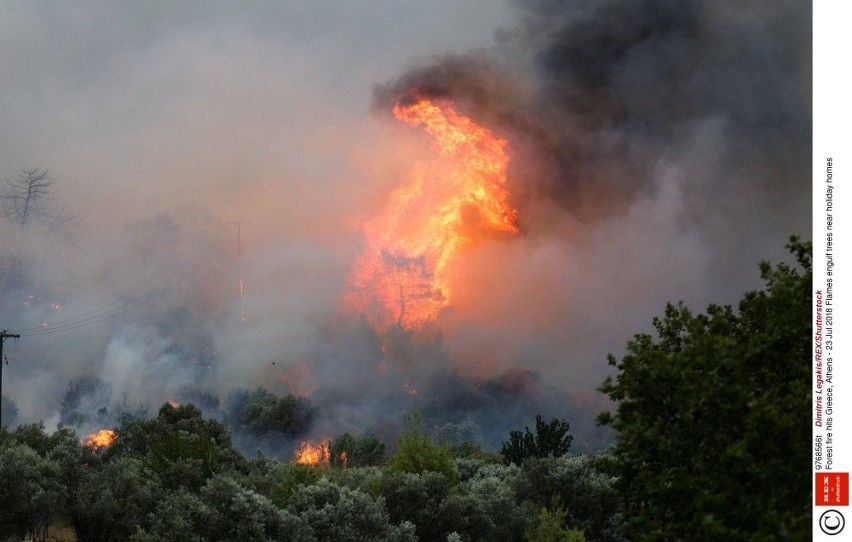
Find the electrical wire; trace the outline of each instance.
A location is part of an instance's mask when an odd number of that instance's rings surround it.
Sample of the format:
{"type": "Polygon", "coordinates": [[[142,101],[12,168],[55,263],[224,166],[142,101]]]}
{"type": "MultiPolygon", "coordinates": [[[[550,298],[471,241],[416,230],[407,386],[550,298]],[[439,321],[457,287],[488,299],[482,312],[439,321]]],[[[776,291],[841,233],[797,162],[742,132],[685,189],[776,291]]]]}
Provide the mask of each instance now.
{"type": "MultiPolygon", "coordinates": [[[[86,317],[95,317],[100,312],[115,306],[117,305],[131,303],[136,299],[147,295],[151,292],[144,291],[161,279],[153,279],[139,288],[133,293],[123,297],[113,302],[103,306],[70,318],[47,323],[48,327],[53,327],[70,324],[74,323],[86,317]],[[138,292],[145,292],[141,295],[137,295],[138,292]]],[[[19,334],[28,333],[42,330],[45,326],[43,323],[42,325],[11,331],[12,333],[19,334]]],[[[163,287],[167,285],[167,280],[163,287]]]]}
{"type": "Polygon", "coordinates": [[[149,292],[144,295],[133,299],[122,305],[113,308],[108,311],[88,317],[82,320],[55,325],[51,324],[47,324],[28,332],[22,331],[18,334],[22,337],[30,337],[69,331],[97,324],[121,315],[148,303],[165,294],[166,290],[162,288],[157,290],[149,292]]]}
{"type": "Polygon", "coordinates": [[[178,285],[185,279],[186,275],[182,275],[165,281],[158,279],[151,280],[135,291],[143,293],[138,295],[134,293],[123,297],[111,303],[73,317],[53,322],[46,322],[38,326],[13,331],[22,337],[30,337],[70,331],[100,323],[126,313],[150,302],[166,293],[168,287],[178,285]],[[161,283],[154,288],[149,287],[161,283]]]}

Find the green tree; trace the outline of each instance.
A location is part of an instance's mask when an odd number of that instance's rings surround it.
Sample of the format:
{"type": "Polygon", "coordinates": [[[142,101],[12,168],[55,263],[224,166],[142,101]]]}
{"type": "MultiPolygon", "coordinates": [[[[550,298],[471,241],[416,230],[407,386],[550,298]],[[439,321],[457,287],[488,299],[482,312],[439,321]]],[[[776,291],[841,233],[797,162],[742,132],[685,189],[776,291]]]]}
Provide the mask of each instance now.
{"type": "Polygon", "coordinates": [[[405,472],[418,474],[427,471],[442,473],[452,485],[457,479],[457,473],[454,467],[450,453],[447,449],[435,443],[428,437],[423,429],[419,411],[415,410],[406,417],[403,436],[400,438],[397,452],[388,460],[388,470],[392,472],[405,472]]]}
{"type": "Polygon", "coordinates": [[[154,507],[155,501],[150,485],[145,483],[139,476],[140,462],[133,458],[121,457],[108,462],[99,462],[82,469],[82,476],[74,493],[69,496],[68,511],[78,541],[124,540],[135,532],[147,513],[154,507]]]}
{"type": "Polygon", "coordinates": [[[360,491],[335,485],[323,476],[316,484],[300,486],[290,498],[286,510],[310,527],[315,538],[322,541],[350,541],[355,542],[365,540],[409,539],[412,537],[400,537],[399,527],[393,526],[389,523],[389,515],[382,498],[375,500],[369,495],[360,491]]]}
{"type": "Polygon", "coordinates": [[[263,435],[269,433],[280,433],[290,437],[297,437],[305,433],[309,428],[315,417],[317,412],[308,399],[288,394],[280,398],[261,387],[253,391],[240,390],[231,394],[229,400],[233,414],[233,426],[255,435],[263,435]]]}
{"type": "Polygon", "coordinates": [[[586,539],[582,531],[574,529],[570,530],[565,529],[564,525],[567,514],[566,510],[560,503],[558,497],[553,498],[550,508],[542,508],[538,516],[538,524],[535,529],[527,532],[524,538],[529,542],[586,542],[586,539]]]}
{"type": "MultiPolygon", "coordinates": [[[[619,541],[618,530],[621,520],[619,513],[619,495],[615,487],[616,479],[605,471],[605,465],[611,458],[607,455],[592,456],[586,455],[565,455],[560,457],[530,458],[523,463],[515,485],[519,501],[529,500],[538,507],[546,507],[553,504],[552,500],[556,498],[564,509],[563,526],[582,531],[589,542],[619,541]]],[[[548,513],[553,513],[556,509],[552,506],[548,513]]]]}
{"type": "Polygon", "coordinates": [[[524,432],[518,431],[510,431],[509,440],[501,445],[501,453],[506,463],[521,464],[527,457],[558,457],[566,454],[574,437],[569,433],[569,425],[567,421],[554,418],[546,424],[540,415],[536,415],[536,431],[534,435],[526,426],[524,432]]]}
{"type": "Polygon", "coordinates": [[[420,473],[400,472],[386,472],[381,481],[380,488],[381,495],[384,499],[389,513],[391,522],[395,523],[407,521],[415,525],[418,540],[441,540],[444,530],[440,513],[442,504],[450,492],[450,486],[446,476],[435,471],[425,471],[420,473]]]}
{"type": "Polygon", "coordinates": [[[241,486],[233,480],[222,475],[216,475],[210,479],[197,495],[182,490],[168,493],[159,503],[155,511],[149,515],[147,527],[137,532],[131,539],[135,542],[224,542],[236,540],[248,540],[260,542],[316,540],[311,535],[310,526],[288,512],[277,508],[266,498],[241,486]]]}
{"type": "Polygon", "coordinates": [[[125,455],[140,458],[145,472],[158,480],[167,489],[186,487],[197,490],[213,475],[225,469],[244,469],[246,461],[233,447],[230,434],[220,422],[203,418],[201,411],[192,404],[173,407],[166,403],[161,407],[157,417],[149,420],[125,420],[117,429],[117,438],[104,454],[107,460],[125,455]]]}
{"type": "Polygon", "coordinates": [[[60,509],[56,504],[61,504],[61,488],[58,481],[58,467],[55,462],[40,456],[34,449],[25,444],[12,442],[0,447],[0,539],[4,540],[13,533],[22,539],[28,535],[32,538],[41,537],[60,509]]]}
{"type": "Polygon", "coordinates": [[[615,414],[602,414],[599,421],[612,424],[619,434],[613,464],[623,499],[626,535],[635,540],[804,540],[810,537],[811,527],[809,439],[811,431],[809,422],[812,273],[812,245],[793,238],[788,246],[800,266],[759,264],[766,288],[745,294],[736,312],[729,306],[709,306],[706,314],[694,314],[681,304],[667,306],[664,317],[653,320],[657,336],[638,334],[627,344],[627,353],[619,362],[611,355],[608,360],[618,371],[615,378],[607,378],[600,389],[618,404],[615,414]]]}
{"type": "Polygon", "coordinates": [[[384,459],[385,445],[375,435],[367,435],[363,437],[356,437],[347,432],[331,441],[329,448],[330,462],[332,466],[348,468],[380,465],[384,459]]]}

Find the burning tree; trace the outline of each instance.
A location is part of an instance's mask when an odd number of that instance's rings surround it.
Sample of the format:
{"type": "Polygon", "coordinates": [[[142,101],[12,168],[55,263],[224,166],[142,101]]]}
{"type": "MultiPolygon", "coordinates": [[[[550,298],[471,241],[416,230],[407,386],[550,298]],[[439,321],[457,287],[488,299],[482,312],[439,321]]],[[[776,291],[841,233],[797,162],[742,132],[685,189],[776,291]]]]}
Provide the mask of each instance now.
{"type": "Polygon", "coordinates": [[[511,234],[517,231],[516,212],[508,203],[508,193],[504,187],[508,165],[507,142],[471,120],[458,114],[450,102],[433,102],[424,98],[409,104],[398,103],[392,110],[397,119],[413,127],[420,127],[432,137],[436,158],[430,163],[416,168],[409,182],[392,193],[383,214],[366,223],[367,248],[355,263],[350,281],[352,291],[348,298],[349,308],[365,313],[373,326],[380,330],[395,325],[406,328],[415,328],[437,317],[440,310],[451,302],[453,291],[452,275],[460,254],[485,232],[511,234]]]}

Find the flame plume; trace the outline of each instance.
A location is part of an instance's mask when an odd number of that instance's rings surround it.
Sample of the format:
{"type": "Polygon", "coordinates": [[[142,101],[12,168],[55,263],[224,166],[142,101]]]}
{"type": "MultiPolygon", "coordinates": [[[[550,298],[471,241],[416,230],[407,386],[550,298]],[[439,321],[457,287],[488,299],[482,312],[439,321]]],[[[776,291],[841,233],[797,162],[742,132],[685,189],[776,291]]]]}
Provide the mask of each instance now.
{"type": "Polygon", "coordinates": [[[103,429],[95,433],[87,435],[84,444],[98,450],[108,447],[113,443],[117,436],[113,430],[103,429]]]}
{"type": "Polygon", "coordinates": [[[507,142],[454,110],[451,103],[421,99],[410,105],[396,104],[392,111],[397,119],[413,127],[420,127],[431,136],[437,156],[430,163],[418,165],[408,182],[393,191],[382,215],[368,221],[365,226],[366,251],[356,260],[350,282],[352,290],[347,302],[353,310],[365,313],[374,327],[384,329],[395,324],[410,330],[437,318],[440,310],[451,303],[454,289],[453,270],[462,251],[485,232],[517,233],[517,212],[508,203],[509,194],[504,187],[509,159],[506,149],[507,142]]]}

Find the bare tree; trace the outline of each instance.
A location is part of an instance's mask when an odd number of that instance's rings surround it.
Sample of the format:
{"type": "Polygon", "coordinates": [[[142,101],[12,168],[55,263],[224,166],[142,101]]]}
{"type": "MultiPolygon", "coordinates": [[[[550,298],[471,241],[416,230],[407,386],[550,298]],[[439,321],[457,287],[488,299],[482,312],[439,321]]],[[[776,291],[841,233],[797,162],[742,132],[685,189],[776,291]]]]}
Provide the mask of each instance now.
{"type": "Polygon", "coordinates": [[[0,189],[0,212],[4,218],[23,229],[35,223],[43,227],[48,239],[63,239],[72,243],[81,225],[79,218],[56,202],[57,187],[55,178],[50,175],[47,169],[31,168],[22,168],[13,179],[6,178],[0,189]]]}

